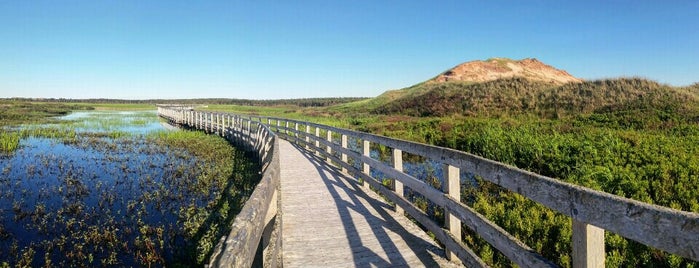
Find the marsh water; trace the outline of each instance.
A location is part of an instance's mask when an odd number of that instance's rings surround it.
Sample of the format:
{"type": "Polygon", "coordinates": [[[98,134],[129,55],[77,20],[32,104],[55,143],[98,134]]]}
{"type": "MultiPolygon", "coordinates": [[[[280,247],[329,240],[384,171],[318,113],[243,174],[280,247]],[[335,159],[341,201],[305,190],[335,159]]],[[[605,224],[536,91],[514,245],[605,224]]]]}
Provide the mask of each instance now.
{"type": "Polygon", "coordinates": [[[129,266],[162,265],[170,263],[194,264],[203,259],[202,245],[192,240],[208,234],[202,224],[209,217],[202,211],[220,196],[223,190],[220,182],[204,186],[199,180],[208,170],[201,166],[214,165],[181,147],[170,146],[159,139],[177,131],[161,122],[154,111],[140,112],[76,112],[61,118],[57,124],[25,125],[11,131],[26,131],[18,149],[13,152],[0,155],[0,265],[57,266],[129,266]]]}

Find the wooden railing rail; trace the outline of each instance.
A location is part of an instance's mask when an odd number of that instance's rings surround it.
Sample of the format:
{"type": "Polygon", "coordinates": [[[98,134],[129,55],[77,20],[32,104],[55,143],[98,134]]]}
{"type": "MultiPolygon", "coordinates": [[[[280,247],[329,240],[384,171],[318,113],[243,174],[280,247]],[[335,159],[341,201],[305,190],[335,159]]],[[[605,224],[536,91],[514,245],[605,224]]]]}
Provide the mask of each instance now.
{"type": "Polygon", "coordinates": [[[241,210],[235,218],[228,235],[221,238],[209,260],[209,267],[249,267],[253,265],[261,244],[264,267],[271,267],[281,266],[281,223],[279,191],[280,179],[278,141],[277,136],[265,125],[237,115],[196,111],[179,106],[159,105],[158,110],[159,115],[174,124],[197,129],[220,135],[235,143],[237,147],[253,152],[259,161],[262,168],[262,178],[241,210]]]}
{"type": "Polygon", "coordinates": [[[486,266],[475,253],[461,242],[461,222],[518,265],[526,267],[550,267],[555,265],[482,215],[461,202],[459,170],[463,170],[524,196],[553,210],[571,217],[573,224],[573,267],[604,267],[604,230],[609,231],[658,249],[699,261],[699,214],[681,211],[636,201],[564,182],[460,151],[302,121],[272,117],[248,116],[184,110],[177,112],[169,111],[162,113],[191,126],[226,133],[231,119],[250,130],[253,123],[256,129],[264,128],[268,131],[247,135],[232,134],[235,140],[242,140],[249,144],[257,144],[256,149],[262,156],[270,146],[269,142],[258,143],[254,139],[264,135],[274,136],[271,130],[281,137],[315,152],[354,176],[358,181],[372,186],[397,206],[396,211],[403,210],[434,234],[445,246],[448,259],[457,258],[465,264],[472,267],[486,266]],[[444,189],[437,189],[402,171],[402,152],[423,157],[444,166],[444,189]],[[403,186],[409,188],[445,209],[445,225],[441,226],[403,196],[403,186]],[[392,149],[392,165],[370,157],[370,150],[372,143],[392,149]],[[393,189],[386,188],[375,178],[371,176],[371,170],[376,170],[393,179],[393,189]],[[347,147],[348,139],[362,142],[361,154],[347,147]],[[361,169],[350,163],[347,159],[355,159],[361,162],[361,169]]]}
{"type": "Polygon", "coordinates": [[[507,232],[461,202],[450,189],[461,189],[457,184],[458,170],[464,170],[526,197],[545,206],[570,217],[573,222],[573,266],[578,267],[604,267],[604,229],[652,247],[694,260],[699,262],[699,214],[681,211],[625,198],[564,182],[460,151],[302,121],[270,117],[253,117],[253,120],[264,121],[283,138],[294,141],[327,157],[360,179],[376,186],[391,201],[399,205],[436,235],[448,251],[455,252],[461,261],[471,264],[475,261],[468,257],[474,255],[459,241],[447,241],[461,235],[446,230],[454,226],[450,217],[457,218],[518,265],[528,267],[553,265],[507,232]],[[397,151],[421,156],[444,165],[446,190],[438,190],[396,168],[368,156],[369,143],[379,144],[397,151]],[[445,228],[435,229],[429,225],[435,225],[415,211],[416,207],[396,192],[386,193],[375,179],[369,176],[366,166],[379,171],[421,194],[437,205],[444,207],[448,215],[445,228]],[[347,148],[345,144],[328,141],[331,136],[319,137],[322,132],[339,134],[345,139],[350,138],[363,141],[364,152],[360,154],[347,148]],[[347,162],[347,156],[361,161],[364,167],[360,170],[347,162]],[[340,152],[343,157],[339,159],[329,152],[340,152]]]}

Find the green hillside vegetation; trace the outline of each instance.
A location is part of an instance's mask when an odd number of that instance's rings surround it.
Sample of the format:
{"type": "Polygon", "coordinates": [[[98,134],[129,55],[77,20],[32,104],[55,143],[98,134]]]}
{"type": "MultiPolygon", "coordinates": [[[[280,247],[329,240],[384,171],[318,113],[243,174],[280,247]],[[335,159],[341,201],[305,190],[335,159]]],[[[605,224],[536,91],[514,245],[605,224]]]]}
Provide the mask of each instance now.
{"type": "Polygon", "coordinates": [[[571,83],[559,86],[538,82],[533,82],[523,78],[511,78],[482,83],[473,83],[457,81],[442,83],[423,83],[403,90],[403,96],[376,106],[373,111],[378,114],[400,114],[420,117],[462,115],[495,116],[532,114],[542,118],[552,119],[583,114],[615,114],[632,111],[645,112],[659,112],[697,115],[698,85],[685,88],[677,88],[638,78],[628,78],[609,80],[588,81],[581,83],[571,83]]]}
{"type": "MultiPolygon", "coordinates": [[[[391,93],[395,98],[389,101],[384,97],[366,101],[374,106],[352,110],[357,103],[327,108],[327,112],[347,123],[339,126],[457,149],[499,161],[554,178],[644,202],[699,213],[699,83],[686,87],[673,87],[638,78],[627,78],[567,84],[560,86],[514,78],[481,83],[448,82],[444,83],[425,83],[391,93]]],[[[571,266],[571,220],[519,195],[477,178],[479,187],[462,189],[462,201],[469,205],[548,258],[565,267],[571,266]]],[[[697,263],[637,243],[606,232],[607,267],[697,267],[697,263]]],[[[462,239],[490,264],[497,267],[507,267],[513,264],[473,233],[466,233],[462,239]]]]}

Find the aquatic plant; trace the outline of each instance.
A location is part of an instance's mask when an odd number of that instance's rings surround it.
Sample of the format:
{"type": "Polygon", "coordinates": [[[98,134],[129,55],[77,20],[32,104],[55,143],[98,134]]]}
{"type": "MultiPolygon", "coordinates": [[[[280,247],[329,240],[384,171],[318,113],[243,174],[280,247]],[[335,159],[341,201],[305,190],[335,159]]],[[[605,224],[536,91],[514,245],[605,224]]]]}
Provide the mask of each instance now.
{"type": "Polygon", "coordinates": [[[4,130],[0,132],[0,152],[6,153],[10,153],[14,151],[19,147],[20,135],[19,133],[12,131],[14,132],[8,132],[4,130]]]}
{"type": "MultiPolygon", "coordinates": [[[[22,142],[22,148],[10,157],[0,158],[0,188],[0,212],[11,216],[0,218],[0,261],[10,266],[25,264],[32,266],[183,266],[201,265],[208,257],[217,238],[228,232],[227,228],[259,179],[258,168],[242,151],[238,151],[222,138],[200,132],[142,130],[160,124],[154,112],[142,113],[146,124],[133,119],[141,128],[124,124],[117,127],[103,127],[117,123],[92,124],[96,129],[85,128],[78,118],[55,124],[25,125],[16,130],[17,139],[30,138],[22,142]],[[4,228],[11,225],[18,228],[4,228]]],[[[84,120],[96,120],[107,117],[83,114],[84,120]]],[[[121,116],[131,116],[135,113],[125,113],[121,116]]]]}

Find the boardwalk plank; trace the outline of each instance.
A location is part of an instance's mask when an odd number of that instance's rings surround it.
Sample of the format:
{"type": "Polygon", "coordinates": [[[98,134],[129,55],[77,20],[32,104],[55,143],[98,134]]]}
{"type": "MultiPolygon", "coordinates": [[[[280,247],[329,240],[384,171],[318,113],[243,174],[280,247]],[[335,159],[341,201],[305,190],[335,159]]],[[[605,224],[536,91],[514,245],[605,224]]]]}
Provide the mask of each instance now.
{"type": "Polygon", "coordinates": [[[377,199],[375,194],[361,190],[351,178],[335,169],[327,166],[323,160],[285,141],[280,141],[281,173],[281,192],[283,221],[282,230],[283,267],[429,267],[444,266],[451,267],[457,265],[444,259],[444,253],[432,239],[406,218],[391,211],[391,207],[384,202],[377,199]]]}

